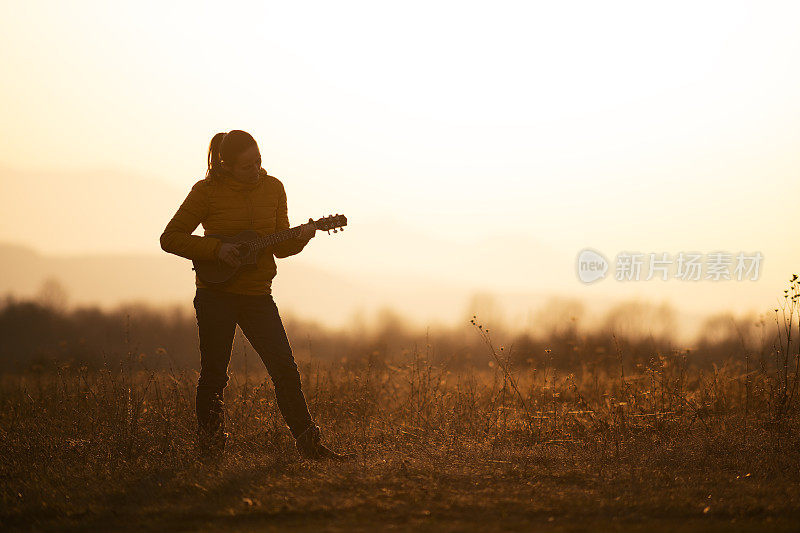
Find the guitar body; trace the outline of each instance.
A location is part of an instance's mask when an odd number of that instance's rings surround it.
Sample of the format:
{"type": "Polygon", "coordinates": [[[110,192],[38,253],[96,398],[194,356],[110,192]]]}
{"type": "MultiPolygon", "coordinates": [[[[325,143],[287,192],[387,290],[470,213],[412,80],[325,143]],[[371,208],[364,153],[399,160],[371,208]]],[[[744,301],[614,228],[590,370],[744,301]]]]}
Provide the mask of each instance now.
{"type": "Polygon", "coordinates": [[[222,286],[233,279],[241,270],[255,267],[260,256],[264,250],[255,250],[246,244],[260,237],[254,230],[245,230],[234,236],[212,235],[206,236],[218,238],[224,243],[239,244],[239,257],[241,264],[236,268],[220,260],[193,260],[193,268],[202,282],[211,285],[222,286]]]}

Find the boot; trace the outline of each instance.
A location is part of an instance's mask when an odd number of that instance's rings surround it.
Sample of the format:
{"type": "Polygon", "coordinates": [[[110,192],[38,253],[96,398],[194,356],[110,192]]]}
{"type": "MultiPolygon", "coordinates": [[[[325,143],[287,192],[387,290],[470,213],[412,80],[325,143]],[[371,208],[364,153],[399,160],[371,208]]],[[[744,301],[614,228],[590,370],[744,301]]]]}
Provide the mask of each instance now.
{"type": "Polygon", "coordinates": [[[354,454],[340,454],[330,449],[321,443],[321,432],[319,427],[312,423],[306,430],[297,437],[296,442],[296,447],[301,456],[305,459],[316,460],[343,460],[351,458],[354,454]]]}
{"type": "Polygon", "coordinates": [[[198,423],[198,451],[201,458],[216,458],[222,454],[229,434],[224,431],[224,421],[222,391],[209,392],[198,388],[196,404],[198,423]]]}
{"type": "Polygon", "coordinates": [[[201,428],[198,432],[198,454],[203,459],[211,459],[218,458],[223,454],[226,442],[229,436],[229,433],[221,431],[209,432],[201,428]]]}

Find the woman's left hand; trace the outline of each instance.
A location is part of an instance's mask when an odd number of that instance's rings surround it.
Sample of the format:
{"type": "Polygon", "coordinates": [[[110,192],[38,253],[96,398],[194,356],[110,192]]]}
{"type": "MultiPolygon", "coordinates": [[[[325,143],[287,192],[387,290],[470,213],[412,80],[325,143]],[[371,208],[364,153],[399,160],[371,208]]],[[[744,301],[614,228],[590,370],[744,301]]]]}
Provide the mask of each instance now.
{"type": "Polygon", "coordinates": [[[310,239],[314,237],[316,230],[314,223],[313,218],[309,218],[309,222],[300,226],[301,230],[298,239],[305,241],[309,241],[310,239]]]}

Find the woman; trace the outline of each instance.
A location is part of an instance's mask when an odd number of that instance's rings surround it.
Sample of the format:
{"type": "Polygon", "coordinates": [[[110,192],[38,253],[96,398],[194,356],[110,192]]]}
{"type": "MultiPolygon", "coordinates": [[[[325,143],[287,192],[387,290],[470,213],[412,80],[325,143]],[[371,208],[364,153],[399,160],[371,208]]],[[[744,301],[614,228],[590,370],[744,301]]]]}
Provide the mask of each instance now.
{"type": "MultiPolygon", "coordinates": [[[[201,368],[196,395],[199,452],[204,456],[221,454],[228,435],[224,430],[223,392],[228,380],[227,370],[237,323],[263,361],[273,381],[279,408],[296,441],[297,449],[305,459],[344,458],[321,444],[320,428],[312,421],[301,387],[300,376],[275,303],[271,295],[271,282],[277,271],[274,257],[283,258],[299,253],[314,235],[313,218],[302,226],[300,236],[277,245],[261,254],[255,267],[243,268],[232,281],[221,287],[207,286],[196,276],[196,294],[194,301],[200,338],[201,368]]],[[[233,235],[248,229],[267,235],[289,228],[286,194],[282,183],[263,169],[257,143],[249,133],[239,130],[214,135],[209,146],[206,178],[196,183],[160,237],[162,250],[193,260],[221,260],[233,266],[239,266],[237,246],[213,237],[191,235],[198,225],[202,223],[206,234],[233,235]]]]}

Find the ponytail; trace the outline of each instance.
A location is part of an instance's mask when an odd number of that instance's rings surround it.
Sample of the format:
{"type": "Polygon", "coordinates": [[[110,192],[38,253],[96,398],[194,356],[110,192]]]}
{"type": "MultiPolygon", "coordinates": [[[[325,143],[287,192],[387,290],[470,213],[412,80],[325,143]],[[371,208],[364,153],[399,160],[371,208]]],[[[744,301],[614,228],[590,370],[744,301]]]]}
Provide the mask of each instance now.
{"type": "Polygon", "coordinates": [[[209,145],[207,162],[208,160],[208,166],[206,176],[207,179],[212,179],[221,169],[221,159],[220,150],[223,139],[227,133],[221,132],[214,135],[209,145]]]}

